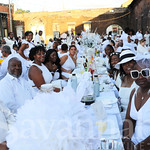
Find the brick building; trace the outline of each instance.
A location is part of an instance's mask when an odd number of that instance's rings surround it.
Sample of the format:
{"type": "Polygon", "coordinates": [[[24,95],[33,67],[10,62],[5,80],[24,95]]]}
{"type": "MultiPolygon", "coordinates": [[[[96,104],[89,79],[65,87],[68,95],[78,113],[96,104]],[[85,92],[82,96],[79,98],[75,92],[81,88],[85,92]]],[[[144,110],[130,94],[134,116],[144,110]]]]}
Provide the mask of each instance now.
{"type": "Polygon", "coordinates": [[[32,30],[34,34],[38,31],[41,30],[44,32],[43,36],[47,44],[49,39],[54,37],[65,32],[72,32],[79,33],[83,30],[89,30],[93,32],[95,31],[100,34],[107,31],[105,30],[111,25],[118,25],[122,27],[123,30],[126,26],[127,27],[133,28],[136,32],[140,28],[143,32],[143,34],[146,30],[150,30],[150,0],[128,0],[128,1],[124,3],[121,7],[117,8],[107,8],[76,10],[61,11],[53,12],[38,12],[32,13],[14,14],[14,33],[16,33],[16,36],[23,36],[24,32],[28,30],[32,30]]]}
{"type": "Polygon", "coordinates": [[[74,31],[77,35],[77,33],[81,33],[82,30],[89,30],[93,32],[95,31],[99,33],[100,34],[104,32],[105,32],[107,27],[112,24],[116,24],[120,25],[123,29],[128,25],[126,12],[127,13],[128,13],[127,8],[103,8],[99,9],[94,9],[74,10],[65,11],[51,12],[38,12],[32,13],[14,14],[14,24],[17,35],[18,36],[22,36],[20,31],[26,30],[24,31],[30,30],[34,33],[39,30],[45,31],[43,36],[44,36],[46,43],[48,42],[49,38],[52,38],[60,33],[61,34],[65,32],[69,32],[74,31]],[[24,21],[24,26],[23,24],[24,21]],[[22,23],[22,28],[21,26],[22,23]]]}
{"type": "Polygon", "coordinates": [[[145,31],[150,31],[150,0],[135,0],[128,6],[130,7],[128,7],[131,13],[130,12],[129,19],[129,27],[133,28],[136,32],[138,29],[142,30],[143,33],[145,33],[145,31]]]}
{"type": "MultiPolygon", "coordinates": [[[[9,12],[9,5],[5,4],[1,4],[0,2],[0,39],[4,38],[2,37],[7,37],[8,36],[8,32],[10,32],[10,27],[9,12]]],[[[14,7],[12,7],[11,10],[14,10],[12,8],[14,7]]],[[[11,17],[12,19],[12,16],[11,17]]]]}

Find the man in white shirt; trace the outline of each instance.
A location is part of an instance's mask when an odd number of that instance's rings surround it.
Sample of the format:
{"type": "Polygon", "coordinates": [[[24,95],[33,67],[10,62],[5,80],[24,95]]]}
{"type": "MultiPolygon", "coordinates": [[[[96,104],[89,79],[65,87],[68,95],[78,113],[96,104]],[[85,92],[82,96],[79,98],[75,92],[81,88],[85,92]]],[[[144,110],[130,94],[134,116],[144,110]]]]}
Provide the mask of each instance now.
{"type": "Polygon", "coordinates": [[[4,78],[6,76],[7,72],[8,62],[11,58],[16,57],[22,62],[22,75],[27,81],[27,68],[25,64],[26,62],[25,61],[18,53],[14,54],[10,54],[11,52],[10,51],[10,47],[5,45],[4,47],[3,45],[2,51],[3,55],[5,53],[3,52],[4,50],[6,55],[6,51],[9,55],[7,55],[7,56],[3,61],[1,64],[0,71],[0,80],[4,78]]]}
{"type": "Polygon", "coordinates": [[[22,73],[22,66],[21,62],[18,58],[14,57],[10,59],[8,63],[8,72],[6,76],[0,81],[0,100],[9,108],[12,113],[16,113],[18,108],[20,108],[27,100],[31,100],[34,96],[35,94],[32,87],[30,85],[21,75],[22,73]]]}
{"type": "Polygon", "coordinates": [[[11,113],[9,109],[5,107],[1,101],[0,102],[0,150],[8,150],[6,144],[6,137],[8,133],[10,127],[15,121],[14,115],[11,113]]]}
{"type": "Polygon", "coordinates": [[[43,32],[40,30],[38,34],[35,35],[34,41],[35,45],[39,45],[43,43],[44,45],[44,41],[42,37],[43,32]]]}

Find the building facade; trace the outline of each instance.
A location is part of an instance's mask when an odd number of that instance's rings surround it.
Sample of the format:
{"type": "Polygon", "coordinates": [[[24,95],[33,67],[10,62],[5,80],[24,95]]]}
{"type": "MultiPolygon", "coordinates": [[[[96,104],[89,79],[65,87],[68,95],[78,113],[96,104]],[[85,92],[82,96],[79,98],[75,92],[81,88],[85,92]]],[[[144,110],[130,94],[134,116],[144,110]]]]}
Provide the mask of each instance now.
{"type": "Polygon", "coordinates": [[[50,38],[56,37],[63,33],[70,33],[72,32],[76,34],[81,33],[83,30],[95,32],[101,34],[106,31],[107,27],[111,25],[111,24],[115,24],[121,26],[123,29],[128,25],[127,18],[128,15],[127,8],[102,8],[100,9],[94,9],[74,10],[65,11],[51,12],[40,12],[32,13],[14,14],[14,25],[16,32],[16,36],[20,36],[19,32],[25,30],[23,31],[31,30],[34,34],[40,30],[44,31],[43,32],[43,37],[47,43],[50,38]]]}
{"type": "Polygon", "coordinates": [[[145,31],[150,31],[150,0],[135,0],[128,6],[130,7],[128,7],[131,13],[130,12],[129,19],[129,27],[134,29],[136,31],[140,29],[144,35],[145,31]]]}
{"type": "MultiPolygon", "coordinates": [[[[10,24],[9,9],[9,5],[5,4],[0,4],[0,41],[3,37],[7,37],[8,35],[8,31],[9,33],[11,29],[10,28],[10,24]]],[[[11,6],[11,10],[12,12],[12,8],[11,6]]],[[[12,21],[12,17],[11,15],[11,19],[12,21]]]]}

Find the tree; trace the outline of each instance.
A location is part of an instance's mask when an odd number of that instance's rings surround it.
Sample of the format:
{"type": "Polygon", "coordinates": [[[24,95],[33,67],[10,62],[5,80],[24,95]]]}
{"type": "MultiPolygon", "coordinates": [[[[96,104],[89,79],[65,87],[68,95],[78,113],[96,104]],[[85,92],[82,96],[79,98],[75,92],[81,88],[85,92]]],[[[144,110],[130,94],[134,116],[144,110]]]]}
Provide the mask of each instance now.
{"type": "Polygon", "coordinates": [[[29,13],[31,11],[29,10],[25,10],[16,8],[18,9],[14,12],[17,14],[25,13],[29,13]]]}

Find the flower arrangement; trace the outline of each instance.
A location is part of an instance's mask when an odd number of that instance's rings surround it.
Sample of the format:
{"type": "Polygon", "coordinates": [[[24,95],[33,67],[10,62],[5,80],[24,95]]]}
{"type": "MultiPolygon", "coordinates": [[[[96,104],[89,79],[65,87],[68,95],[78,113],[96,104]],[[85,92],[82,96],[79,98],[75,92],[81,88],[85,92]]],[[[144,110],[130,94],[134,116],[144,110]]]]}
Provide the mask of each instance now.
{"type": "Polygon", "coordinates": [[[82,36],[81,41],[82,45],[87,46],[89,48],[97,48],[97,47],[100,43],[101,39],[100,41],[100,35],[96,33],[83,32],[83,30],[81,34],[82,36]]]}

